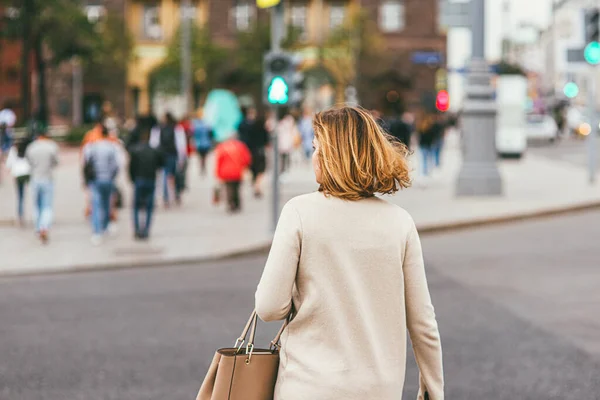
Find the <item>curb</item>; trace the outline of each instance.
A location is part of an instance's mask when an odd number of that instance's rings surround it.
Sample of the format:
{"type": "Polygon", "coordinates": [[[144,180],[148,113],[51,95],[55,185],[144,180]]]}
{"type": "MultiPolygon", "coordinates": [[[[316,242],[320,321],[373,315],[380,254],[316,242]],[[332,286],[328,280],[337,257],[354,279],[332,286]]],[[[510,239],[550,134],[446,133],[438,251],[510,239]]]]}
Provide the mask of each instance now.
{"type": "Polygon", "coordinates": [[[420,226],[417,223],[417,229],[422,236],[428,235],[439,234],[451,231],[465,230],[474,228],[492,226],[532,220],[542,219],[550,217],[572,214],[591,210],[600,209],[600,200],[595,200],[589,202],[548,208],[540,210],[489,217],[485,217],[468,221],[442,224],[424,224],[420,226]]]}
{"type": "MultiPolygon", "coordinates": [[[[9,279],[13,277],[18,277],[40,275],[51,275],[116,270],[120,270],[144,268],[155,268],[167,266],[182,266],[219,261],[254,255],[265,254],[270,248],[272,240],[268,240],[263,243],[246,248],[223,252],[219,254],[213,254],[198,256],[164,258],[152,260],[106,263],[91,265],[72,265],[68,267],[57,267],[49,269],[33,269],[22,271],[10,271],[0,272],[0,279],[9,279]]],[[[554,207],[542,210],[510,214],[501,216],[485,217],[468,221],[453,222],[438,224],[417,224],[417,228],[421,236],[440,234],[455,231],[465,230],[539,219],[576,213],[591,210],[600,209],[600,200],[572,205],[554,207]]]]}

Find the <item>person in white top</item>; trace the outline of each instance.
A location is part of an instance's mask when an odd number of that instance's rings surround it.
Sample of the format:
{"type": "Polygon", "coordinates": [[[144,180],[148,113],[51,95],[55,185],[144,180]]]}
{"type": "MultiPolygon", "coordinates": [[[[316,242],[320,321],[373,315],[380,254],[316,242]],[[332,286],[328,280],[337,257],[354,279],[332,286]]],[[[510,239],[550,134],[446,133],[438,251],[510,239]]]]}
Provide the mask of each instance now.
{"type": "Polygon", "coordinates": [[[281,162],[280,172],[284,173],[290,170],[291,164],[291,154],[294,149],[294,142],[295,138],[298,133],[294,117],[290,114],[286,114],[282,119],[277,126],[278,146],[281,162]]]}
{"type": "Polygon", "coordinates": [[[29,181],[31,170],[31,166],[25,156],[27,147],[30,142],[28,139],[23,139],[13,145],[9,151],[6,163],[6,166],[15,181],[17,190],[17,214],[20,224],[24,226],[24,203],[25,187],[29,181]]]}

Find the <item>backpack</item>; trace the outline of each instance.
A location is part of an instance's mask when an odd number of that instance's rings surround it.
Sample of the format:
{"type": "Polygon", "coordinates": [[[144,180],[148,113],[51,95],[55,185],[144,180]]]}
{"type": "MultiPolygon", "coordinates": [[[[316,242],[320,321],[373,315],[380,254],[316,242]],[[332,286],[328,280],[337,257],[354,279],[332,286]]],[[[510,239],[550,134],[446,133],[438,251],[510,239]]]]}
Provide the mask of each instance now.
{"type": "Polygon", "coordinates": [[[85,184],[88,185],[93,181],[95,180],[96,176],[93,158],[93,156],[92,155],[89,159],[85,161],[83,169],[83,176],[85,184]]]}
{"type": "Polygon", "coordinates": [[[161,127],[160,138],[160,149],[166,154],[173,155],[177,155],[177,150],[175,138],[175,126],[168,124],[161,127]]]}
{"type": "Polygon", "coordinates": [[[5,124],[0,124],[0,150],[4,150],[10,147],[11,143],[11,139],[9,135],[8,128],[5,124]]]}

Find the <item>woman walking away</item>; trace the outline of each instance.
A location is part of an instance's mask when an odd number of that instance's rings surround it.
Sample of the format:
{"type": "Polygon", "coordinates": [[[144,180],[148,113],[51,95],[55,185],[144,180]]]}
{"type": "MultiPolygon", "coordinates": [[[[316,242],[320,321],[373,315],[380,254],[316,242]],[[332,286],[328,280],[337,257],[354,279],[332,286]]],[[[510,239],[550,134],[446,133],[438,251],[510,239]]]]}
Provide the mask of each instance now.
{"type": "Polygon", "coordinates": [[[20,225],[24,227],[24,203],[25,185],[29,182],[31,170],[31,166],[25,157],[27,147],[31,141],[27,139],[23,139],[10,148],[6,164],[8,169],[15,180],[17,191],[17,205],[18,217],[20,225]]]}
{"type": "Polygon", "coordinates": [[[420,373],[418,399],[442,400],[444,396],[441,347],[438,329],[427,283],[420,241],[414,222],[406,211],[375,196],[379,194],[392,194],[410,185],[405,146],[389,140],[372,116],[362,108],[345,107],[316,114],[315,119],[315,149],[312,162],[320,191],[292,199],[283,208],[266,265],[256,292],[256,311],[264,321],[285,319],[291,314],[291,321],[284,331],[274,400],[318,399],[323,400],[398,400],[402,395],[406,361],[407,329],[410,335],[420,373]]]}

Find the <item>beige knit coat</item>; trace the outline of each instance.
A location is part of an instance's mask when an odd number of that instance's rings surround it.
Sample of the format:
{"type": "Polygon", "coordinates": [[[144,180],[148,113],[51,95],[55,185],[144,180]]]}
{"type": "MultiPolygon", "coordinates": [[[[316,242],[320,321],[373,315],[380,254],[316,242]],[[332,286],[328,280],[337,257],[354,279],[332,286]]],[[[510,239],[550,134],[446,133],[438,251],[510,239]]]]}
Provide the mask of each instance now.
{"type": "Polygon", "coordinates": [[[284,319],[292,308],[297,312],[282,337],[281,358],[274,400],[401,400],[405,374],[407,340],[406,331],[410,334],[420,374],[419,400],[427,390],[430,400],[444,400],[442,361],[440,338],[427,284],[420,241],[413,220],[404,209],[375,197],[359,201],[346,201],[317,192],[292,199],[283,209],[266,265],[256,292],[256,309],[261,319],[268,321],[284,319]]]}

